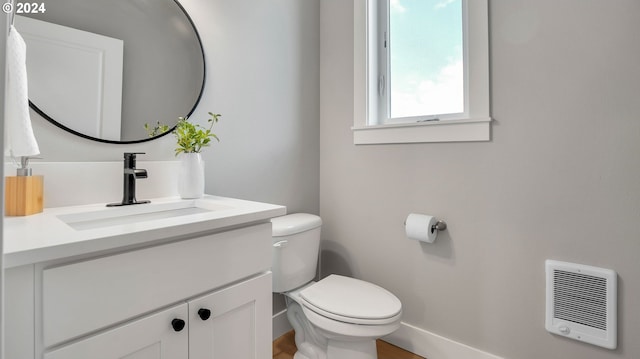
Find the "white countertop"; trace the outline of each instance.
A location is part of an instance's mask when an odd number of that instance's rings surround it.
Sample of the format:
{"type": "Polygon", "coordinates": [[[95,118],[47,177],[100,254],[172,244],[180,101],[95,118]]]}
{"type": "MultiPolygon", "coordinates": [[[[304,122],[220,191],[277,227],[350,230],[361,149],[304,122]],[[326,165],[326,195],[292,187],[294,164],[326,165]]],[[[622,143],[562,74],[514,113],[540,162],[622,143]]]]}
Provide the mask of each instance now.
{"type": "Polygon", "coordinates": [[[89,205],[49,208],[38,214],[21,217],[4,217],[4,263],[7,268],[131,246],[152,244],[156,241],[164,241],[204,232],[210,232],[240,225],[266,221],[271,218],[286,215],[286,207],[277,205],[206,195],[203,199],[188,200],[172,197],[151,199],[151,205],[143,204],[119,207],[106,207],[104,203],[89,205]],[[151,208],[197,208],[202,209],[161,218],[144,218],[139,221],[133,219],[136,215],[151,208]],[[111,216],[115,214],[122,219],[122,223],[117,220],[106,221],[102,218],[111,216]],[[97,225],[90,218],[100,218],[97,225]]]}

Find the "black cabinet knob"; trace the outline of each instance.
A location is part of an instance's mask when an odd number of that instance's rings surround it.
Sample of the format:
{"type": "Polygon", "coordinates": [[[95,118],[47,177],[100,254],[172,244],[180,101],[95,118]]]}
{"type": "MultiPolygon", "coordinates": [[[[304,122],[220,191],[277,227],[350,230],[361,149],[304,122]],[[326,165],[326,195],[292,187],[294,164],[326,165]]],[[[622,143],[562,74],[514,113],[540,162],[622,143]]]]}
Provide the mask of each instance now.
{"type": "Polygon", "coordinates": [[[171,324],[173,328],[176,332],[179,332],[184,329],[185,325],[186,324],[184,320],[175,318],[177,319],[175,319],[172,320],[171,324]]]}
{"type": "Polygon", "coordinates": [[[202,320],[206,320],[210,318],[211,314],[211,310],[204,308],[200,308],[197,313],[202,320]]]}

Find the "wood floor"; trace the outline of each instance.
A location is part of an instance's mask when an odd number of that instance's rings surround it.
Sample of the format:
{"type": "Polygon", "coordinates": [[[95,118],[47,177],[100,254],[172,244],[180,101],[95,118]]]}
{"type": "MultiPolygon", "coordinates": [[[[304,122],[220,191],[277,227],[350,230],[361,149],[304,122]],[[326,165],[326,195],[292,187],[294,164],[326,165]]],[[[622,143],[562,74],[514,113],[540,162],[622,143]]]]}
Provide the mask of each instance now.
{"type": "MultiPolygon", "coordinates": [[[[290,331],[274,341],[273,344],[273,359],[293,359],[294,354],[297,350],[295,345],[294,336],[294,332],[290,331]]],[[[377,345],[378,359],[426,359],[422,357],[404,350],[398,347],[381,340],[377,340],[377,345]]]]}

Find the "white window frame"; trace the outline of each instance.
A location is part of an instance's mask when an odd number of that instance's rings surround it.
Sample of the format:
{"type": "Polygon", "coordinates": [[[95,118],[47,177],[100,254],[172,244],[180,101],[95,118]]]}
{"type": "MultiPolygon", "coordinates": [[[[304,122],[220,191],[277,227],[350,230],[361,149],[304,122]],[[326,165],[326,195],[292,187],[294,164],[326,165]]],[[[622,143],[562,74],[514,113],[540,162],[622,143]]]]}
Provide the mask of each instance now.
{"type": "Polygon", "coordinates": [[[465,74],[467,83],[465,101],[465,115],[452,118],[443,117],[438,121],[378,124],[378,79],[379,73],[378,48],[379,44],[378,37],[378,0],[354,0],[354,124],[352,128],[354,137],[354,144],[419,143],[426,142],[454,142],[489,141],[491,137],[489,74],[488,0],[462,0],[463,12],[463,29],[465,40],[465,74]]]}

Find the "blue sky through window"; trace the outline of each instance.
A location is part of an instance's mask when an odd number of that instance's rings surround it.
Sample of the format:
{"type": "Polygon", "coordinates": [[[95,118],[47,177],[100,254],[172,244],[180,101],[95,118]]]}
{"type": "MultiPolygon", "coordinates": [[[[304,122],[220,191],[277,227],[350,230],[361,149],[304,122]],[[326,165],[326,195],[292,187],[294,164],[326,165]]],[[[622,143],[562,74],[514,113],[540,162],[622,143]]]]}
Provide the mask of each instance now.
{"type": "Polygon", "coordinates": [[[461,0],[390,0],[390,75],[391,104],[390,114],[392,118],[433,115],[464,112],[464,89],[462,15],[461,0]]]}

